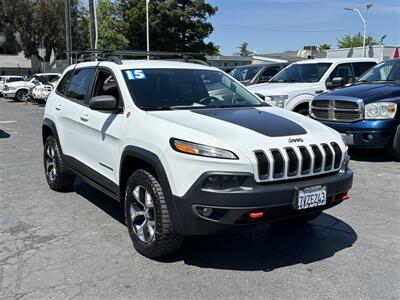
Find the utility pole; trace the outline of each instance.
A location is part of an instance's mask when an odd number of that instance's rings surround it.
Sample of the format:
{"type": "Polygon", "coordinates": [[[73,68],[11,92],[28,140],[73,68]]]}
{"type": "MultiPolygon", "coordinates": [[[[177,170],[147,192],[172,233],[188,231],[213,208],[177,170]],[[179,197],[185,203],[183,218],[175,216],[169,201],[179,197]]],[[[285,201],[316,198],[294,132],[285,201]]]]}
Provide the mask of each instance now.
{"type": "MultiPolygon", "coordinates": [[[[65,20],[66,40],[66,50],[69,51],[73,50],[72,49],[72,44],[71,25],[71,0],[65,0],[65,20]]],[[[67,59],[68,65],[71,65],[72,63],[72,58],[71,53],[69,53],[67,52],[67,59]]]]}
{"type": "Polygon", "coordinates": [[[367,56],[366,55],[366,40],[367,24],[367,20],[368,10],[374,5],[372,4],[367,4],[366,7],[365,19],[362,15],[359,9],[355,8],[344,8],[345,10],[357,12],[361,19],[363,23],[363,57],[367,56]]]}
{"type": "MultiPolygon", "coordinates": [[[[146,32],[147,48],[147,52],[151,51],[150,50],[149,37],[149,1],[151,0],[145,0],[146,2],[146,32]]],[[[148,54],[147,59],[148,61],[150,58],[148,54]]]]}
{"type": "Polygon", "coordinates": [[[95,0],[90,0],[88,1],[89,5],[90,25],[90,44],[92,49],[97,49],[98,34],[97,29],[97,24],[96,9],[95,0]]]}

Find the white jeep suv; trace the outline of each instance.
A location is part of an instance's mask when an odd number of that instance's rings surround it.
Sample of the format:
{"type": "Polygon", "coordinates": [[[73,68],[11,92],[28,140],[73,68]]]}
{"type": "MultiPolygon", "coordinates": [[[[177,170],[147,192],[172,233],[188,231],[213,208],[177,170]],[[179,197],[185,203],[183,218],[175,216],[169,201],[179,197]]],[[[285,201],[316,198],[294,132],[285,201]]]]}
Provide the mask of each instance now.
{"type": "Polygon", "coordinates": [[[63,191],[71,188],[77,175],[121,204],[130,236],[136,249],[145,256],[156,257],[175,251],[180,247],[183,236],[215,233],[235,226],[250,225],[287,219],[303,222],[316,218],[322,211],[348,199],[347,193],[351,187],[353,175],[348,166],[347,148],[339,133],[307,117],[265,104],[233,78],[216,68],[183,62],[155,60],[121,60],[114,58],[110,60],[80,63],[67,68],[56,89],[51,92],[46,104],[43,125],[44,167],[48,185],[54,190],[63,191]]]}
{"type": "Polygon", "coordinates": [[[377,60],[370,58],[335,58],[333,59],[326,58],[322,59],[311,59],[297,62],[290,65],[285,68],[277,74],[267,83],[259,84],[248,87],[250,91],[255,93],[269,104],[297,112],[304,115],[308,115],[309,111],[309,102],[317,95],[332,89],[344,86],[353,82],[365,72],[369,69],[377,64],[377,60]]]}

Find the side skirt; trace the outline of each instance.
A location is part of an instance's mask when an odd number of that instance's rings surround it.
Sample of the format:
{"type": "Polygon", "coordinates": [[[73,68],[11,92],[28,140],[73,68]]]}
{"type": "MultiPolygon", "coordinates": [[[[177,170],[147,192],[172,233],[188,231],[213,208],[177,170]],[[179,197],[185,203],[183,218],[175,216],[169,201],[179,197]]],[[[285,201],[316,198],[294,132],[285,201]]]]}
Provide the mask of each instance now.
{"type": "Polygon", "coordinates": [[[70,171],[79,176],[87,183],[117,201],[120,202],[119,186],[112,181],[97,172],[81,162],[70,156],[64,155],[64,161],[66,166],[70,171]]]}

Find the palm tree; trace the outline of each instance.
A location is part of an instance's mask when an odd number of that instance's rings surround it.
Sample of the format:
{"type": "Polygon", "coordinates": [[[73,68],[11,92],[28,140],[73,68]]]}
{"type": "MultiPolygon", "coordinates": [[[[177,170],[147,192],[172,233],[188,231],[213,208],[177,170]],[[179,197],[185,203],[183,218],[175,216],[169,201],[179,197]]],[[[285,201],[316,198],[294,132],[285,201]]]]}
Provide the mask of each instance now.
{"type": "Polygon", "coordinates": [[[331,49],[331,45],[329,44],[324,43],[324,44],[319,45],[318,49],[320,53],[321,52],[325,52],[330,49],[331,49]]]}

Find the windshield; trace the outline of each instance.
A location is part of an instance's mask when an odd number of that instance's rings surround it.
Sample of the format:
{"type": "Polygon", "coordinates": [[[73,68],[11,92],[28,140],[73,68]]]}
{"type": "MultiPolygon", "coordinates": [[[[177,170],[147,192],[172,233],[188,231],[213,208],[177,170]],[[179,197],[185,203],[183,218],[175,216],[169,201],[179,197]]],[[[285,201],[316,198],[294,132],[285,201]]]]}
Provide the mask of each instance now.
{"type": "Polygon", "coordinates": [[[248,81],[252,80],[257,73],[258,73],[261,68],[262,67],[244,67],[242,68],[238,68],[234,69],[231,73],[231,76],[235,78],[237,80],[242,82],[244,81],[248,81]]]}
{"type": "Polygon", "coordinates": [[[231,79],[221,71],[184,69],[149,69],[137,70],[126,70],[122,71],[130,93],[137,106],[142,109],[147,110],[195,109],[214,107],[222,107],[264,106],[264,104],[244,88],[231,79]]]}
{"type": "Polygon", "coordinates": [[[357,82],[364,82],[387,81],[400,81],[400,62],[398,61],[389,61],[387,62],[383,62],[377,65],[373,68],[368,71],[362,76],[361,76],[357,82]]]}
{"type": "Polygon", "coordinates": [[[308,63],[306,64],[294,64],[290,65],[284,69],[272,78],[269,82],[280,82],[278,83],[287,82],[318,82],[328,69],[331,65],[331,63],[308,63]]]}

